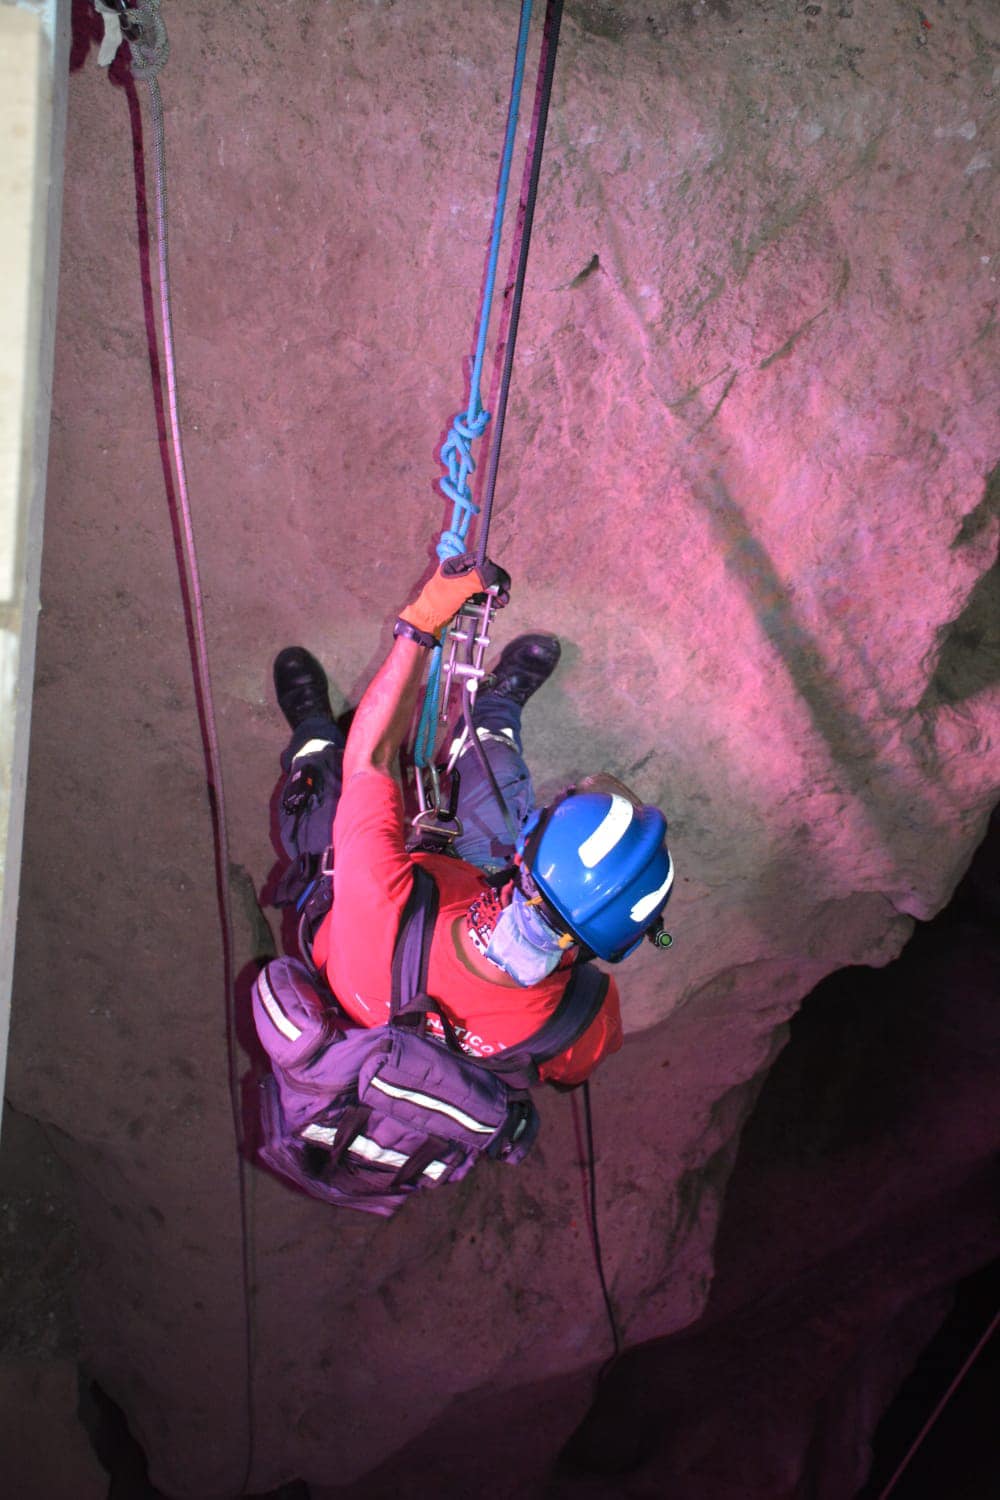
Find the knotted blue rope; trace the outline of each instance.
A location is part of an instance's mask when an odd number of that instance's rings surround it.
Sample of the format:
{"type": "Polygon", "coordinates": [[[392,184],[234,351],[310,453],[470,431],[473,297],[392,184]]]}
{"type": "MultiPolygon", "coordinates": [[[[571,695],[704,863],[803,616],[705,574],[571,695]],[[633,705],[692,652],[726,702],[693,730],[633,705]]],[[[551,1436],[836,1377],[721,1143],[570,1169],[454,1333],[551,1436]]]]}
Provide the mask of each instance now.
{"type": "MultiPolygon", "coordinates": [[[[483,435],[491,416],[482,405],[481,382],[519,111],[533,0],[522,0],[520,22],[502,160],[496,198],[487,269],[479,313],[477,342],[470,379],[467,410],[456,415],[438,456],[447,473],[438,480],[441,491],[454,504],[450,526],[443,530],[435,548],[439,561],[468,551],[467,537],[471,520],[480,511],[471,494],[470,479],[476,467],[471,444],[483,435]]],[[[439,709],[442,652],[439,646],[431,654],[427,687],[414,745],[414,762],[417,767],[427,767],[433,755],[439,709]]]]}
{"type": "MultiPolygon", "coordinates": [[[[480,408],[476,411],[471,401],[468,411],[454,416],[451,428],[439,454],[441,463],[447,468],[447,474],[439,479],[439,486],[445,496],[453,502],[452,526],[443,530],[436,546],[438,558],[443,561],[450,556],[463,554],[467,549],[466,538],[472,516],[479,513],[479,506],[473,501],[469,480],[476,467],[471,448],[472,442],[482,436],[490,419],[490,413],[480,408]]],[[[474,390],[474,402],[479,403],[479,391],[474,390]]]]}

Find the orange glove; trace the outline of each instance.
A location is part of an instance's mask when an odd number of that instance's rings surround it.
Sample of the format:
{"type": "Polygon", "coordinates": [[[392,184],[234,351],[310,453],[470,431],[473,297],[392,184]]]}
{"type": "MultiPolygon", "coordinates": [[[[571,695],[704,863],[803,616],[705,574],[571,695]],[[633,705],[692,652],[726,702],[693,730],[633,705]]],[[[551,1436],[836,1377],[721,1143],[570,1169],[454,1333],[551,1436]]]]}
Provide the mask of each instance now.
{"type": "Polygon", "coordinates": [[[417,598],[402,610],[399,618],[420,633],[429,635],[438,640],[443,629],[467,600],[495,586],[501,590],[501,602],[507,602],[510,579],[507,573],[489,560],[485,560],[481,571],[477,569],[474,554],[468,553],[459,556],[447,558],[422,588],[417,598]]]}

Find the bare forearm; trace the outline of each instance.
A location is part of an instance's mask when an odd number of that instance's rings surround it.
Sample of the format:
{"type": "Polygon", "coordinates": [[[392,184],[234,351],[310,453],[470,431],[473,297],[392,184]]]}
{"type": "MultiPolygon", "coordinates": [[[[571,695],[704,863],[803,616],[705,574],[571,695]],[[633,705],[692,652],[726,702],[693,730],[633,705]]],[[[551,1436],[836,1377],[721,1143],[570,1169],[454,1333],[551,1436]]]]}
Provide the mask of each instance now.
{"type": "Polygon", "coordinates": [[[391,651],[366,690],[355,712],[345,747],[343,770],[345,783],[359,771],[375,769],[397,775],[397,757],[413,713],[427,655],[426,649],[403,635],[394,640],[391,651]]]}

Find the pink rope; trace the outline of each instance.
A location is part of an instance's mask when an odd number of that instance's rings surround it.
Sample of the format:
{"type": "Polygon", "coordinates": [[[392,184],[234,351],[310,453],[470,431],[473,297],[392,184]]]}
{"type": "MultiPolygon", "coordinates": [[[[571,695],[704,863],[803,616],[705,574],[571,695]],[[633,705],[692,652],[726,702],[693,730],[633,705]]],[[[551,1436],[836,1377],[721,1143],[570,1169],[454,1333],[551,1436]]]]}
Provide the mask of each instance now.
{"type": "Polygon", "coordinates": [[[228,888],[229,855],[221,758],[209,665],[205,614],[184,457],[179,416],[168,268],[167,222],[165,208],[165,159],[162,111],[158,82],[155,77],[147,80],[151,96],[156,167],[156,230],[161,322],[173,459],[184,540],[184,557],[189,577],[195,630],[198,683],[204,711],[204,725],[211,786],[216,802],[219,843],[220,873],[226,894],[225,907],[227,947],[231,948],[232,928],[228,888]]]}
{"type": "Polygon", "coordinates": [[[133,60],[139,50],[139,65],[132,70],[147,83],[150,95],[154,147],[157,256],[160,318],[172,454],[188,588],[185,601],[194,644],[195,686],[206,761],[216,867],[216,891],[221,930],[230,1103],[237,1146],[237,1180],[241,1241],[241,1265],[245,1345],[245,1467],[237,1491],[242,1494],[248,1488],[254,1461],[255,1435],[254,1406],[254,1372],[255,1362],[247,1173],[238,1062],[233,964],[234,938],[229,878],[230,860],[221,754],[211,681],[204,605],[183,450],[178,401],[170,295],[166,201],[166,165],[162,103],[156,74],[166,57],[143,68],[141,49],[132,44],[133,60]]]}
{"type": "Polygon", "coordinates": [[[993,1334],[1000,1322],[1000,1311],[998,1311],[987,1329],[947,1389],[911,1446],[886,1487],[880,1494],[879,1500],[885,1500],[892,1492],[912,1459],[974,1362],[993,1334]]]}

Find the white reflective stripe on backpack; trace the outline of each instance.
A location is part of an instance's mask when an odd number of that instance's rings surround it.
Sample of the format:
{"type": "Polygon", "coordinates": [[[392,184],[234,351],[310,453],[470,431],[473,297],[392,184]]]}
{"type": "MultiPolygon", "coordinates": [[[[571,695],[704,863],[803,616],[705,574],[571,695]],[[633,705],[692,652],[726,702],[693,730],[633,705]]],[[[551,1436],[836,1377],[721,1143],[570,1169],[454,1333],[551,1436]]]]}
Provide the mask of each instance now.
{"type": "Polygon", "coordinates": [[[262,1003],[270,1019],[278,1031],[289,1041],[298,1041],[302,1035],[301,1029],[297,1027],[280,1005],[268,980],[266,967],[257,977],[256,988],[262,1003]]]}
{"type": "Polygon", "coordinates": [[[485,1124],[456,1107],[434,1097],[418,1091],[398,1087],[388,1083],[378,1076],[373,1076],[370,1081],[371,1086],[393,1098],[405,1100],[430,1111],[443,1114],[473,1133],[494,1134],[496,1130],[496,1124],[485,1124]]]}
{"type": "MultiPolygon", "coordinates": [[[[378,1143],[358,1133],[352,1140],[348,1150],[374,1163],[399,1169],[410,1159],[400,1152],[379,1146],[378,1143]]],[[[337,1128],[310,1124],[301,1131],[302,1137],[326,1146],[331,1146],[336,1142],[337,1128]]],[[[439,1179],[447,1169],[447,1163],[434,1160],[425,1167],[423,1174],[435,1180],[439,1179]]]]}

